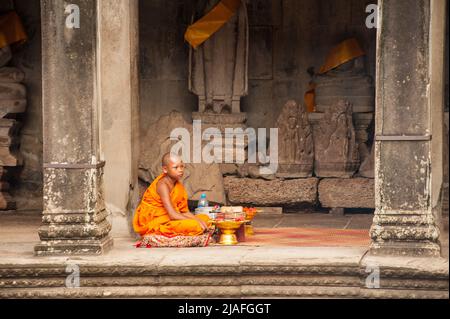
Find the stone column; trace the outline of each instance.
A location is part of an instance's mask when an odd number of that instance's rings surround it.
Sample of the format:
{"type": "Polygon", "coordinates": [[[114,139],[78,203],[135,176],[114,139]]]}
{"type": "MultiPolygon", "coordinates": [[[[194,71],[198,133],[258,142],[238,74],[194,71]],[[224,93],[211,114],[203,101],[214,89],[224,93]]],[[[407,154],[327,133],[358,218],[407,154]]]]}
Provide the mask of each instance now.
{"type": "Polygon", "coordinates": [[[100,77],[101,123],[101,153],[106,162],[104,172],[105,194],[105,201],[108,212],[112,214],[112,236],[128,236],[130,231],[135,232],[131,228],[133,215],[135,209],[139,203],[138,174],[139,144],[139,87],[138,64],[139,29],[138,0],[98,0],[99,6],[99,54],[100,60],[99,71],[100,77]]]}
{"type": "MultiPolygon", "coordinates": [[[[378,30],[376,135],[375,164],[376,168],[375,179],[376,213],[371,233],[373,240],[370,251],[372,255],[381,255],[390,254],[410,256],[440,256],[439,231],[439,223],[432,204],[435,197],[433,184],[433,180],[442,180],[442,160],[434,155],[433,140],[442,141],[442,124],[432,121],[439,121],[438,117],[431,116],[437,106],[431,100],[430,92],[435,88],[439,90],[437,81],[432,80],[436,62],[444,53],[443,47],[432,46],[433,38],[431,23],[440,9],[432,9],[434,0],[381,0],[379,4],[380,8],[380,25],[378,30]]],[[[445,1],[437,0],[435,4],[440,3],[445,5],[445,1]]]]}
{"type": "Polygon", "coordinates": [[[57,0],[41,0],[42,24],[43,128],[44,150],[44,201],[43,224],[39,231],[41,242],[35,246],[36,255],[81,255],[100,254],[113,245],[109,233],[112,227],[108,221],[104,203],[102,186],[104,162],[100,161],[99,146],[99,114],[97,52],[97,1],[87,0],[75,0],[71,2],[80,8],[80,28],[69,29],[66,25],[65,2],[57,0]]]}

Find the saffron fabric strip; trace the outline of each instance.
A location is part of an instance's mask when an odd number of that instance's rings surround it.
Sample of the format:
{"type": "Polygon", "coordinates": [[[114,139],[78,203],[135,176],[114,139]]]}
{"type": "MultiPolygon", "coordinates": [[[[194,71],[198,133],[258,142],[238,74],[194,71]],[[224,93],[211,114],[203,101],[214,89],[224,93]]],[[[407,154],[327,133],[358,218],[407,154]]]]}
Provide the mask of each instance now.
{"type": "Polygon", "coordinates": [[[197,48],[206,41],[218,31],[232,18],[239,8],[241,4],[241,0],[222,0],[208,13],[203,17],[190,26],[188,28],[185,34],[185,40],[195,49],[197,48]]]}
{"type": "Polygon", "coordinates": [[[9,45],[16,43],[21,43],[27,41],[27,36],[24,28],[20,18],[16,12],[12,11],[4,15],[0,16],[0,49],[9,45]]]}

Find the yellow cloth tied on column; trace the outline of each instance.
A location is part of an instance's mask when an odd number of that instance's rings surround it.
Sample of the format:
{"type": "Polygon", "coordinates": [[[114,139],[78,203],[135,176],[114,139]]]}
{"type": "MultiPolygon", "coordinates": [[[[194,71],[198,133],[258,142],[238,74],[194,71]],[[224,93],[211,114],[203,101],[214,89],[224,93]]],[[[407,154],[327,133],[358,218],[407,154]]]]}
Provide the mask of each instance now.
{"type": "MultiPolygon", "coordinates": [[[[361,56],[365,55],[365,53],[360,46],[358,42],[355,38],[351,38],[342,42],[332,49],[326,59],[326,61],[320,70],[318,74],[324,74],[348,62],[361,56]]],[[[308,112],[314,112],[316,107],[315,102],[315,92],[316,84],[311,83],[308,90],[305,94],[304,101],[306,108],[308,112]]]]}
{"type": "Polygon", "coordinates": [[[331,70],[336,68],[341,65],[366,54],[361,48],[358,42],[354,37],[350,39],[346,40],[341,43],[332,49],[328,56],[324,65],[320,68],[319,74],[323,74],[331,70]]]}
{"type": "Polygon", "coordinates": [[[27,41],[27,36],[23,25],[20,18],[16,12],[12,11],[4,15],[0,16],[0,48],[2,48],[15,43],[21,43],[27,41]]]}
{"type": "Polygon", "coordinates": [[[207,40],[224,26],[233,16],[237,11],[241,4],[241,0],[221,0],[210,12],[190,26],[188,28],[185,34],[185,40],[195,49],[207,40]]]}

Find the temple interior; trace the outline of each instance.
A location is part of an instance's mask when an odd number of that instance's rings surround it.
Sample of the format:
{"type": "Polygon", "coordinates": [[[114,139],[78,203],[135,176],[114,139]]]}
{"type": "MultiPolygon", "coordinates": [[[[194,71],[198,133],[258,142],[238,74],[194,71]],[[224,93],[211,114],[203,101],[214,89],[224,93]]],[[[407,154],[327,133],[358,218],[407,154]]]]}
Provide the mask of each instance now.
{"type": "MultiPolygon", "coordinates": [[[[208,126],[227,124],[240,128],[280,128],[280,172],[268,177],[257,173],[258,164],[205,165],[193,166],[187,181],[190,196],[194,201],[205,191],[210,201],[225,204],[264,207],[268,212],[341,214],[348,213],[372,214],[375,207],[373,155],[376,60],[376,29],[366,27],[367,5],[375,2],[364,0],[249,0],[246,7],[246,20],[238,20],[235,33],[242,33],[244,44],[234,57],[224,54],[225,62],[235,66],[234,77],[213,68],[221,64],[221,60],[213,61],[210,71],[202,81],[238,83],[240,76],[246,80],[244,92],[233,97],[233,107],[202,112],[201,97],[195,91],[203,88],[195,69],[202,59],[207,68],[208,58],[199,58],[182,37],[198,9],[191,1],[152,0],[139,2],[139,128],[133,127],[139,137],[139,185],[141,194],[157,174],[160,157],[169,147],[168,140],[172,129],[179,127],[192,128],[193,119],[200,119],[208,126]],[[363,53],[353,57],[350,61],[324,73],[320,72],[332,49],[347,40],[353,41],[363,53]],[[315,110],[307,110],[305,95],[311,88],[311,84],[315,85],[315,110]],[[288,123],[291,119],[303,127],[299,135],[291,136],[288,123]],[[309,149],[314,149],[307,154],[289,154],[291,149],[309,149]],[[339,117],[344,121],[339,125],[334,118],[339,117]],[[334,131],[325,129],[337,124],[334,131]],[[246,26],[246,30],[239,29],[242,22],[246,26]]],[[[26,110],[5,115],[5,119],[15,119],[20,127],[14,130],[2,123],[2,132],[15,135],[10,145],[2,146],[2,185],[0,203],[5,211],[33,211],[42,212],[43,176],[42,72],[41,68],[40,1],[10,0],[0,3],[0,13],[15,10],[22,20],[29,39],[23,44],[14,48],[12,58],[8,66],[20,68],[25,74],[22,82],[26,89],[26,110]]],[[[108,113],[102,117],[105,130],[115,115],[108,113]]],[[[446,109],[448,113],[448,70],[446,66],[446,109]]],[[[114,179],[105,179],[106,189],[114,187],[114,179]]],[[[123,192],[125,206],[133,201],[123,192]]],[[[122,206],[113,202],[112,206],[122,206]]]]}
{"type": "MultiPolygon", "coordinates": [[[[281,115],[284,108],[289,113],[288,101],[295,101],[296,105],[304,106],[304,98],[312,80],[311,71],[318,73],[332,48],[343,41],[354,38],[366,55],[356,60],[362,65],[347,65],[336,75],[316,77],[318,84],[316,100],[324,106],[315,113],[307,115],[310,123],[317,124],[326,109],[339,99],[350,99],[356,113],[354,117],[356,140],[360,148],[361,158],[347,165],[344,159],[341,165],[353,166],[348,171],[341,167],[339,172],[333,172],[333,168],[328,167],[320,173],[324,177],[356,177],[362,162],[369,157],[373,139],[375,54],[376,48],[376,30],[366,27],[366,11],[367,1],[250,1],[247,6],[248,26],[248,66],[243,66],[241,71],[248,80],[248,88],[240,102],[240,112],[245,114],[244,122],[238,114],[233,125],[244,128],[275,128],[280,123],[287,121],[290,115],[281,115]],[[333,77],[337,80],[328,83],[333,77]]],[[[195,53],[191,60],[189,45],[181,40],[192,19],[195,7],[184,1],[175,1],[168,3],[161,1],[141,1],[140,6],[140,119],[141,145],[149,145],[160,138],[167,139],[170,131],[162,132],[157,127],[184,126],[192,123],[192,119],[200,118],[205,125],[214,126],[229,121],[234,112],[225,120],[216,114],[216,121],[199,116],[199,97],[189,91],[189,84],[196,86],[198,81],[195,72],[189,65],[197,65],[195,53]],[[155,130],[164,136],[155,136],[155,130]]],[[[224,189],[229,201],[235,204],[282,207],[287,211],[300,211],[304,205],[320,208],[316,195],[319,187],[318,179],[313,179],[312,162],[304,164],[305,159],[285,159],[286,163],[293,161],[291,167],[285,167],[279,176],[266,182],[245,168],[221,165],[221,174],[225,176],[224,189]],[[299,189],[288,194],[282,185],[279,194],[273,184],[285,179],[299,189]],[[240,197],[243,183],[248,190],[245,198],[240,197]],[[296,196],[294,192],[303,192],[302,196],[296,196]],[[299,201],[291,197],[302,197],[299,201]],[[242,182],[241,177],[248,177],[242,182]]],[[[351,192],[343,196],[362,198],[359,203],[328,203],[328,205],[346,205],[350,208],[374,209],[371,180],[356,179],[356,183],[346,186],[351,192]],[[367,195],[352,194],[356,188],[364,189],[367,195]]],[[[148,160],[155,153],[163,153],[157,144],[141,152],[139,176],[145,187],[155,176],[151,169],[156,159],[148,160]]],[[[207,184],[217,185],[220,178],[211,173],[212,184],[204,180],[191,182],[194,199],[207,184]]],[[[208,196],[217,202],[223,201],[215,188],[208,196]]],[[[221,82],[232,81],[215,69],[221,82]]],[[[308,147],[294,142],[288,149],[308,147]]],[[[362,175],[372,177],[369,167],[362,175]]],[[[341,197],[337,194],[323,194],[329,197],[341,197]]],[[[332,183],[324,188],[341,187],[332,183]]],[[[313,143],[317,148],[322,137],[313,143]]],[[[289,134],[281,130],[280,135],[289,134]]],[[[215,80],[211,77],[204,82],[215,80]]]]}
{"type": "Polygon", "coordinates": [[[449,195],[448,0],[73,0],[0,0],[0,298],[169,298],[221,298],[431,298],[448,299],[449,229],[449,195]],[[162,175],[162,169],[178,173],[162,175]]]}

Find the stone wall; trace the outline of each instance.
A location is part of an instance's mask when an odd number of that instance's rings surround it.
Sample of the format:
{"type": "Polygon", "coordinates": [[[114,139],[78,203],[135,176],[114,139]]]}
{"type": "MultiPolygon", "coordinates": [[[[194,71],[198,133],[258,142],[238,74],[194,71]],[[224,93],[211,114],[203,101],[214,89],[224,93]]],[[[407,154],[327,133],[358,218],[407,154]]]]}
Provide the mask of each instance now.
{"type": "MultiPolygon", "coordinates": [[[[324,61],[329,50],[335,45],[346,38],[352,36],[356,37],[367,52],[368,72],[374,77],[375,67],[376,29],[366,29],[365,22],[367,14],[365,10],[367,4],[377,2],[366,0],[253,0],[248,2],[248,9],[250,30],[249,75],[249,95],[242,100],[242,110],[249,113],[248,123],[250,127],[272,127],[287,100],[292,99],[303,102],[303,96],[311,79],[306,70],[313,65],[317,71],[324,61]]],[[[191,20],[192,1],[175,0],[171,1],[155,0],[153,1],[140,1],[140,45],[141,105],[141,133],[145,134],[149,124],[173,110],[181,112],[186,119],[191,121],[191,112],[195,111],[197,106],[196,97],[188,92],[188,63],[189,47],[182,37],[191,20]]]]}
{"type": "MultiPolygon", "coordinates": [[[[249,96],[242,100],[243,110],[249,113],[249,126],[260,127],[272,127],[284,103],[292,97],[301,102],[309,80],[306,69],[311,66],[319,68],[330,48],[346,36],[356,36],[368,54],[368,73],[373,76],[375,72],[375,43],[376,31],[367,29],[364,24],[366,15],[365,8],[367,4],[377,2],[369,0],[252,0],[248,6],[250,26],[249,96]]],[[[197,107],[196,97],[187,91],[189,46],[183,40],[184,31],[191,21],[192,1],[180,0],[140,1],[140,103],[141,134],[146,134],[149,125],[173,110],[179,110],[187,121],[191,121],[191,114],[197,107]]],[[[40,0],[8,0],[1,3],[4,8],[14,7],[23,20],[30,40],[16,52],[12,63],[26,73],[25,85],[28,91],[27,111],[23,116],[23,126],[21,132],[21,151],[25,164],[19,171],[11,192],[19,210],[42,209],[42,113],[41,78],[40,0]]],[[[446,103],[448,111],[448,68],[446,68],[446,103]]],[[[446,53],[448,58],[448,36],[446,53]]]]}

